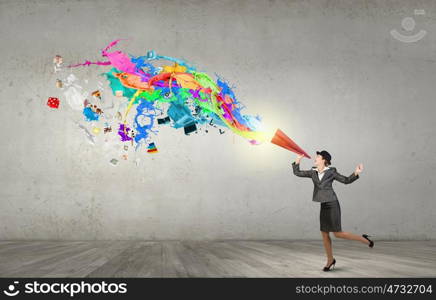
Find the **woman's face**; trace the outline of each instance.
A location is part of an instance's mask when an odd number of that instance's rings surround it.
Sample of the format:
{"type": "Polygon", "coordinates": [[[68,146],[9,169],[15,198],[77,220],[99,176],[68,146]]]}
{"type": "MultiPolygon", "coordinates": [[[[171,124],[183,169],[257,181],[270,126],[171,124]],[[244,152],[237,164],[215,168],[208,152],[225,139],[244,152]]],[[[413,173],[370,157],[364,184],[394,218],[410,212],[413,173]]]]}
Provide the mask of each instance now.
{"type": "Polygon", "coordinates": [[[320,155],[316,155],[315,160],[315,164],[316,166],[320,166],[324,165],[323,157],[320,155]]]}

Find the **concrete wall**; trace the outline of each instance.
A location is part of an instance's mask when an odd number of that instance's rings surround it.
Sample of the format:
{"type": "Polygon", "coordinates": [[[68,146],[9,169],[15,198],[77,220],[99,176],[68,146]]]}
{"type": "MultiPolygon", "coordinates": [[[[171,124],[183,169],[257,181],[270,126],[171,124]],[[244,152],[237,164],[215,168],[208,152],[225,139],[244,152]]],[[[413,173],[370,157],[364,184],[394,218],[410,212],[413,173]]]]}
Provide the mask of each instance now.
{"type": "MultiPolygon", "coordinates": [[[[435,175],[436,161],[436,61],[436,1],[107,1],[2,1],[0,5],[0,118],[2,122],[0,153],[0,239],[319,239],[319,204],[311,201],[313,184],[309,179],[294,177],[290,165],[297,155],[271,144],[253,146],[243,139],[228,132],[222,135],[214,131],[187,137],[182,131],[163,127],[155,140],[160,153],[151,155],[145,151],[129,152],[129,159],[115,167],[109,164],[112,153],[103,144],[90,145],[74,121],[81,116],[62,101],[60,110],[51,110],[45,104],[48,96],[63,96],[54,84],[57,75],[53,74],[52,57],[60,53],[68,63],[100,58],[99,51],[113,39],[129,38],[118,47],[134,55],[143,55],[152,48],[160,54],[183,58],[210,74],[218,73],[235,85],[238,99],[247,106],[245,113],[261,115],[265,124],[271,128],[280,128],[312,155],[317,150],[327,149],[333,156],[333,164],[343,175],[349,175],[360,161],[365,165],[360,179],[351,185],[334,184],[342,207],[343,230],[374,235],[379,239],[434,239],[436,235],[435,175]],[[393,28],[404,34],[412,35],[423,29],[427,34],[420,40],[409,44],[396,39],[389,33],[393,28]],[[411,17],[417,22],[414,30],[408,32],[400,25],[404,17],[411,17]]],[[[108,88],[105,79],[97,76],[108,67],[90,67],[73,70],[78,78],[88,79],[90,90],[100,81],[108,88]]],[[[311,168],[313,160],[304,159],[302,169],[311,168]]]]}

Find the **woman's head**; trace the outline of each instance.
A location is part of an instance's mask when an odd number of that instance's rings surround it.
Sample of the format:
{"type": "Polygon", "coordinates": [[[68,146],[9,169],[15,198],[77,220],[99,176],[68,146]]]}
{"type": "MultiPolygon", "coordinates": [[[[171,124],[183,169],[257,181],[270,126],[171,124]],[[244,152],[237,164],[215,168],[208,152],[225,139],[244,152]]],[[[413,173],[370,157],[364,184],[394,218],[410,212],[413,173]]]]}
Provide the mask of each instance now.
{"type": "Polygon", "coordinates": [[[320,166],[327,166],[331,165],[331,156],[327,151],[323,150],[324,151],[317,151],[316,154],[317,154],[315,158],[315,164],[317,167],[320,166]]]}

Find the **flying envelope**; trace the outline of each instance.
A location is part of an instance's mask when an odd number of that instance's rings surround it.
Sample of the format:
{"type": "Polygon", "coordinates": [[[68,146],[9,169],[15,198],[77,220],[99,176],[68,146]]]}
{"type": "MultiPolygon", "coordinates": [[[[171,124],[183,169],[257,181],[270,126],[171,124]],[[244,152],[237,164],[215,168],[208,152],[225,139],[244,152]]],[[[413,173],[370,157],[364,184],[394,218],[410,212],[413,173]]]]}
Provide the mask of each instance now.
{"type": "Polygon", "coordinates": [[[271,143],[272,143],[298,154],[302,154],[306,157],[310,159],[311,157],[302,149],[290,138],[282,131],[278,128],[277,130],[271,141],[271,143]]]}

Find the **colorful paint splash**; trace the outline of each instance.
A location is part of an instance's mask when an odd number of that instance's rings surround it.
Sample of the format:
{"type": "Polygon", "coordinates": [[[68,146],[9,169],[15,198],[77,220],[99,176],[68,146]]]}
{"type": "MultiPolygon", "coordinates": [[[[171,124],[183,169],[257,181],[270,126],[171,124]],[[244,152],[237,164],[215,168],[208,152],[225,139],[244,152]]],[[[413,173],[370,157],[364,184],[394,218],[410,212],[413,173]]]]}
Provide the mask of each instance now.
{"type": "MultiPolygon", "coordinates": [[[[157,153],[158,149],[153,139],[160,126],[170,126],[181,131],[182,127],[185,135],[191,135],[203,130],[208,134],[210,127],[217,128],[220,134],[224,134],[228,129],[245,138],[253,145],[268,141],[290,151],[311,157],[280,129],[268,134],[261,130],[261,121],[259,116],[243,115],[242,110],[244,109],[227,82],[218,76],[215,80],[204,72],[200,72],[183,60],[166,56],[157,55],[154,51],[149,51],[146,55],[137,57],[118,51],[110,50],[121,41],[116,39],[100,52],[106,61],[87,61],[64,68],[62,56],[56,55],[53,60],[54,72],[56,76],[56,86],[62,94],[62,103],[66,103],[72,110],[81,112],[80,120],[72,116],[73,121],[82,131],[91,145],[102,145],[104,155],[110,157],[109,163],[115,167],[121,160],[128,160],[130,154],[137,167],[140,161],[139,152],[130,150],[138,150],[141,145],[150,153],[157,153]],[[91,82],[87,79],[82,81],[73,74],[66,75],[65,71],[79,67],[93,65],[110,67],[102,73],[109,83],[110,91],[106,90],[102,82],[91,82]],[[125,144],[120,148],[120,141],[125,144]],[[103,144],[97,143],[104,140],[103,144]]],[[[62,111],[67,105],[60,105],[59,94],[48,99],[47,106],[62,111]]]]}
{"type": "MultiPolygon", "coordinates": [[[[224,127],[247,139],[254,145],[267,140],[266,134],[260,130],[260,117],[241,114],[243,107],[237,99],[229,84],[219,77],[215,80],[206,73],[200,72],[183,60],[166,56],[157,55],[154,51],[150,51],[144,56],[136,56],[128,55],[121,51],[112,51],[112,48],[118,44],[121,40],[115,40],[102,50],[101,54],[107,60],[91,62],[87,61],[67,67],[71,68],[94,65],[112,67],[105,74],[113,94],[118,97],[125,97],[127,101],[124,111],[117,116],[120,121],[118,128],[118,134],[122,142],[132,141],[139,145],[143,144],[148,148],[148,152],[157,152],[155,144],[149,141],[150,135],[158,133],[157,126],[169,125],[176,129],[183,128],[186,135],[197,131],[197,127],[209,125],[224,127]],[[171,63],[159,67],[156,65],[157,61],[165,61],[171,63]]],[[[83,113],[87,122],[98,121],[101,113],[91,106],[84,106],[83,113]]],[[[101,99],[100,93],[96,91],[92,95],[101,99]]],[[[220,133],[225,132],[219,128],[220,133]]],[[[80,102],[79,97],[75,102],[80,102]]]]}

